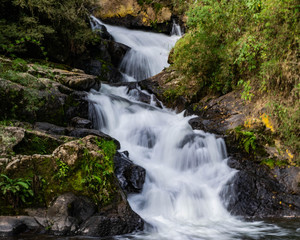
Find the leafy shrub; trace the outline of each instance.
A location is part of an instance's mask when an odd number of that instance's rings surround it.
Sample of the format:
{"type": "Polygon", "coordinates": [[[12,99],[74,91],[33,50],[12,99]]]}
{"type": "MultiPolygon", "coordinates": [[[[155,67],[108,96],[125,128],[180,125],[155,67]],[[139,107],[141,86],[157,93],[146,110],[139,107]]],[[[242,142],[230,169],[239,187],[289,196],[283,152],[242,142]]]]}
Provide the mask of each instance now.
{"type": "Polygon", "coordinates": [[[3,174],[0,174],[0,180],[1,178],[0,186],[0,190],[3,198],[15,207],[19,207],[22,203],[27,203],[34,195],[34,194],[31,187],[31,180],[26,179],[22,178],[12,179],[7,176],[3,174]]]}
{"type": "Polygon", "coordinates": [[[240,79],[254,87],[261,86],[261,89],[275,89],[287,94],[295,88],[299,82],[299,72],[296,65],[300,41],[298,37],[300,33],[299,18],[299,6],[295,0],[238,0],[226,1],[203,0],[194,2],[187,13],[189,33],[176,44],[174,52],[174,67],[187,76],[187,81],[197,79],[201,90],[210,89],[214,92],[225,93],[236,87],[240,79]]]}
{"type": "Polygon", "coordinates": [[[30,1],[24,0],[3,0],[0,4],[0,52],[6,54],[38,58],[42,58],[48,56],[57,60],[64,61],[70,56],[82,53],[86,48],[87,44],[93,41],[95,37],[90,28],[88,20],[89,10],[94,4],[94,0],[70,0],[62,1],[54,0],[50,1],[46,0],[34,0],[30,1]]]}
{"type": "Polygon", "coordinates": [[[277,134],[295,153],[299,152],[299,116],[300,78],[299,64],[300,28],[299,22],[300,16],[300,7],[297,0],[222,0],[218,1],[212,0],[202,0],[192,3],[188,12],[188,20],[187,24],[189,31],[176,45],[172,56],[174,68],[185,76],[185,85],[191,85],[197,81],[198,87],[194,89],[199,97],[210,93],[217,94],[224,94],[238,88],[242,88],[241,98],[250,102],[256,95],[277,103],[269,108],[269,113],[277,123],[277,134]],[[279,113],[284,110],[284,115],[279,113]]]}
{"type": "Polygon", "coordinates": [[[255,153],[256,149],[256,142],[257,138],[254,132],[244,130],[243,131],[241,127],[237,127],[236,129],[235,127],[235,132],[237,140],[239,140],[240,144],[240,147],[244,149],[249,154],[251,149],[252,153],[255,153]]]}

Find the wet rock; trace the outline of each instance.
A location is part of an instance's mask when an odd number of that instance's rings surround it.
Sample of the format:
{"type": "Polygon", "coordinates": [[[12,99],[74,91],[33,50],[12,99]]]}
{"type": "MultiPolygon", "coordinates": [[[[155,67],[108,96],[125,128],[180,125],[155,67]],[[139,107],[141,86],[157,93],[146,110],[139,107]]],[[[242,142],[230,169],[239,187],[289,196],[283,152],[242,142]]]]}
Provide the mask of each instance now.
{"type": "Polygon", "coordinates": [[[41,225],[39,225],[33,217],[23,216],[0,216],[0,236],[6,237],[9,236],[16,235],[22,233],[26,231],[35,232],[37,232],[41,230],[41,225]]]}
{"type": "Polygon", "coordinates": [[[95,24],[93,20],[94,19],[89,20],[91,21],[93,28],[94,31],[99,34],[99,36],[103,39],[109,40],[113,40],[113,38],[109,32],[108,32],[106,27],[104,25],[100,24],[95,24]]]}
{"type": "Polygon", "coordinates": [[[74,65],[78,68],[83,69],[85,73],[93,75],[98,77],[101,81],[105,81],[111,83],[121,82],[124,79],[121,73],[118,69],[119,64],[122,60],[129,48],[123,44],[115,42],[108,40],[101,39],[98,43],[90,46],[87,50],[80,58],[74,59],[74,65]]]}
{"type": "Polygon", "coordinates": [[[111,57],[111,62],[117,69],[119,66],[119,65],[126,54],[130,49],[131,48],[123,44],[116,42],[112,41],[108,41],[108,51],[111,57]]]}
{"type": "Polygon", "coordinates": [[[89,103],[87,99],[87,93],[85,92],[76,91],[69,95],[65,104],[64,110],[65,114],[65,122],[69,123],[72,118],[77,117],[88,119],[89,114],[88,109],[89,103]]]}
{"type": "Polygon", "coordinates": [[[189,120],[189,123],[193,129],[202,130],[204,130],[204,132],[206,128],[205,127],[204,122],[203,124],[203,119],[200,117],[195,117],[197,118],[193,118],[189,120]]]}
{"type": "Polygon", "coordinates": [[[48,134],[59,135],[66,135],[66,129],[65,127],[61,127],[56,125],[45,122],[36,122],[34,126],[34,129],[38,131],[44,131],[48,133],[48,134]]]}
{"type": "Polygon", "coordinates": [[[294,167],[287,169],[282,169],[276,168],[270,171],[267,166],[260,165],[250,161],[245,161],[243,162],[232,159],[228,162],[230,166],[239,169],[239,171],[235,176],[232,182],[231,196],[228,208],[233,214],[238,215],[256,217],[294,217],[300,216],[300,198],[299,194],[300,188],[297,184],[300,176],[300,169],[294,167]]]}
{"type": "Polygon", "coordinates": [[[128,157],[129,156],[124,153],[117,153],[115,157],[114,158],[115,169],[115,173],[119,181],[121,188],[128,193],[137,193],[142,191],[143,185],[145,181],[146,172],[145,169],[139,166],[134,164],[128,157]]]}
{"type": "Polygon", "coordinates": [[[80,196],[76,196],[71,193],[67,193],[58,197],[48,209],[47,214],[47,218],[48,224],[51,228],[51,232],[62,235],[67,234],[74,233],[80,224],[86,220],[93,215],[96,211],[96,206],[92,201],[85,197],[80,196]]]}
{"type": "Polygon", "coordinates": [[[154,94],[157,99],[162,102],[166,106],[170,108],[176,109],[179,112],[184,111],[187,103],[187,100],[182,96],[180,96],[174,99],[169,98],[165,93],[168,89],[169,88],[168,83],[167,83],[171,73],[166,72],[166,70],[163,70],[162,72],[148,79],[143,80],[138,83],[141,88],[142,89],[147,91],[152,94],[154,94]]]}
{"type": "Polygon", "coordinates": [[[71,119],[70,126],[76,128],[82,128],[91,129],[92,127],[92,122],[90,120],[78,117],[75,117],[71,119]]]}
{"type": "Polygon", "coordinates": [[[129,205],[126,201],[121,202],[117,205],[112,212],[94,216],[89,219],[83,224],[79,227],[78,233],[79,235],[98,236],[98,237],[111,236],[119,235],[134,232],[143,229],[144,223],[142,219],[135,213],[131,209],[129,205]]]}
{"type": "MultiPolygon", "coordinates": [[[[141,89],[140,85],[145,86],[142,84],[146,84],[145,81],[144,81],[136,83],[137,82],[126,82],[111,84],[109,85],[116,86],[126,86],[128,89],[127,93],[138,101],[149,104],[151,103],[155,103],[156,107],[162,108],[162,104],[154,94],[152,96],[146,93],[141,89]]],[[[148,91],[151,93],[154,93],[150,90],[150,92],[149,89],[145,89],[148,91]]]]}

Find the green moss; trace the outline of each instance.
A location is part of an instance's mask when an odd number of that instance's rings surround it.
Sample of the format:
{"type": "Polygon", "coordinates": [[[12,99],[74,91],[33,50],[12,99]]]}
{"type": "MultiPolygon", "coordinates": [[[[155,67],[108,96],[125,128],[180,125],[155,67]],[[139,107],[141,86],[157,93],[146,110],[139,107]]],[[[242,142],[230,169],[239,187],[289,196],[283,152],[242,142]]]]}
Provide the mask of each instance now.
{"type": "MultiPolygon", "coordinates": [[[[34,157],[28,162],[18,166],[18,171],[11,171],[7,174],[12,178],[22,178],[31,179],[33,190],[35,194],[33,201],[22,207],[43,207],[48,206],[55,197],[67,192],[72,192],[76,194],[86,196],[90,198],[99,206],[104,206],[112,203],[118,195],[118,185],[114,173],[113,158],[116,152],[116,146],[113,141],[107,141],[96,137],[90,141],[99,146],[97,157],[91,154],[87,148],[83,148],[77,153],[79,157],[75,165],[68,165],[61,160],[49,155],[34,157]]],[[[0,214],[6,213],[5,211],[0,209],[0,214]]],[[[74,149],[69,149],[71,155],[74,149]]],[[[85,146],[83,141],[81,146],[85,146]]]]}
{"type": "Polygon", "coordinates": [[[287,161],[275,159],[274,159],[269,158],[264,160],[260,163],[263,165],[266,165],[267,166],[271,169],[273,169],[277,166],[278,167],[285,167],[289,165],[287,161]]]}

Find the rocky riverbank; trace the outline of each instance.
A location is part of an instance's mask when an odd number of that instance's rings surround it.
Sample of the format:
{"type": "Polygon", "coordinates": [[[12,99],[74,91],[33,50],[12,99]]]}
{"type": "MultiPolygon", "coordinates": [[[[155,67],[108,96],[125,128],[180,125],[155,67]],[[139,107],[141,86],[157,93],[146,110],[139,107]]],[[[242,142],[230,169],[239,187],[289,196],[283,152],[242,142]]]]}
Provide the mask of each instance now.
{"type": "Polygon", "coordinates": [[[1,62],[6,70],[1,73],[1,110],[2,120],[0,126],[1,141],[0,158],[1,184],[0,235],[5,236],[18,234],[22,232],[45,233],[64,235],[112,236],[143,229],[143,220],[131,210],[126,198],[127,193],[141,191],[145,176],[145,170],[130,161],[128,154],[117,154],[116,150],[120,148],[119,142],[92,128],[92,123],[88,118],[89,103],[86,98],[87,92],[92,88],[99,90],[100,86],[100,80],[97,76],[89,75],[78,69],[63,69],[2,58],[1,62]]]}

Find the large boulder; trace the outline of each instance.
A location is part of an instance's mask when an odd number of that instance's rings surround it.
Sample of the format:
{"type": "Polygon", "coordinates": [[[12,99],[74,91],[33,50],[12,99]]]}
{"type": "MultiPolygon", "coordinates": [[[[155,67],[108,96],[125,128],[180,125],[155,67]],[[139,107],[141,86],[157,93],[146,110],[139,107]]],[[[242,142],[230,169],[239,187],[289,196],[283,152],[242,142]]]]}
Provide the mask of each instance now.
{"type": "MultiPolygon", "coordinates": [[[[19,155],[11,156],[10,162],[5,167],[4,174],[11,179],[20,179],[20,181],[27,181],[34,194],[33,198],[28,195],[25,196],[26,202],[18,201],[15,204],[15,208],[8,207],[10,203],[14,198],[20,200],[18,196],[11,195],[1,196],[0,201],[1,205],[0,214],[15,214],[21,212],[26,212],[38,222],[45,229],[49,229],[50,233],[62,235],[76,234],[98,236],[106,236],[129,233],[143,228],[143,221],[130,207],[114,173],[114,164],[113,160],[117,147],[113,139],[106,135],[102,137],[90,135],[76,140],[65,138],[68,142],[62,144],[54,150],[52,154],[46,153],[42,153],[29,155],[19,155]],[[48,208],[44,217],[33,209],[48,208]],[[31,210],[26,210],[29,206],[31,210]]],[[[21,221],[14,224],[8,224],[4,220],[2,225],[0,221],[0,230],[8,228],[7,232],[14,234],[25,231],[29,227],[21,221]]],[[[51,130],[54,126],[48,126],[51,130]]]]}

